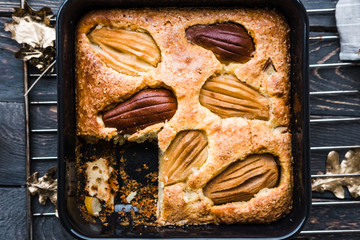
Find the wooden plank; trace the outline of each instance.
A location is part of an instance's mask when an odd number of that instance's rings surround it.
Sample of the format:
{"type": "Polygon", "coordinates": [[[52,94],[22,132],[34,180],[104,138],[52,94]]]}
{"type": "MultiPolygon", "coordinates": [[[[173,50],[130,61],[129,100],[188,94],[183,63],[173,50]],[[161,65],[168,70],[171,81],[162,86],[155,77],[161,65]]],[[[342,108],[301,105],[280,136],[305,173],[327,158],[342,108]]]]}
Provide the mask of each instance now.
{"type": "Polygon", "coordinates": [[[360,133],[353,130],[356,129],[360,129],[360,121],[356,121],[354,122],[342,122],[320,123],[311,123],[311,130],[310,134],[311,138],[311,143],[312,147],[317,146],[339,146],[360,144],[360,140],[358,134],[360,133]]]}
{"type": "MultiPolygon", "coordinates": [[[[360,86],[358,85],[360,73],[360,69],[357,65],[357,67],[342,67],[320,68],[315,68],[310,70],[310,77],[309,75],[310,83],[310,91],[316,92],[317,91],[322,91],[345,90],[360,90],[360,86]]],[[[348,96],[350,95],[345,95],[348,96]]]]}
{"type": "Polygon", "coordinates": [[[57,127],[57,105],[31,105],[30,108],[30,120],[31,118],[30,125],[31,129],[56,129],[57,127]]]}
{"type": "Polygon", "coordinates": [[[310,219],[309,217],[308,223],[303,230],[312,230],[325,229],[329,230],[342,229],[360,229],[360,209],[358,205],[336,205],[336,207],[332,206],[331,207],[327,206],[313,206],[311,210],[310,219]]]}
{"type": "Polygon", "coordinates": [[[28,0],[29,3],[31,7],[37,10],[38,10],[45,6],[48,7],[50,7],[54,14],[56,15],[60,7],[64,1],[65,0],[28,0]]]}
{"type": "MultiPolygon", "coordinates": [[[[349,67],[338,67],[316,68],[312,68],[310,71],[310,91],[342,90],[360,89],[359,82],[360,70],[359,66],[351,66],[349,67]]],[[[320,40],[310,40],[310,46],[309,56],[310,64],[314,64],[333,63],[341,62],[339,58],[340,46],[339,40],[337,39],[330,40],[326,39],[320,40]]],[[[331,35],[333,36],[336,34],[332,34],[321,32],[322,33],[311,34],[317,36],[327,36],[331,35]]]]}
{"type": "Polygon", "coordinates": [[[292,239],[297,239],[316,240],[340,240],[338,239],[345,240],[357,240],[360,238],[360,234],[348,233],[341,233],[341,235],[337,234],[338,235],[330,234],[319,234],[312,234],[310,235],[306,234],[306,235],[302,234],[292,239]],[[339,237],[340,236],[342,237],[339,237]]]}
{"type": "MultiPolygon", "coordinates": [[[[310,161],[311,167],[311,173],[312,175],[316,174],[320,171],[325,172],[327,155],[328,155],[329,151],[327,150],[323,150],[325,151],[315,151],[311,152],[311,157],[310,161]]],[[[343,158],[343,153],[342,156],[343,158]]]]}
{"type": "MultiPolygon", "coordinates": [[[[50,7],[55,15],[56,15],[61,5],[64,1],[65,0],[28,0],[30,6],[36,10],[38,10],[45,6],[48,7],[50,7]]],[[[13,12],[13,8],[18,7],[20,7],[20,0],[0,0],[0,12],[6,13],[7,12],[13,12]]]]}
{"type": "MultiPolygon", "coordinates": [[[[310,104],[310,113],[320,115],[326,115],[330,114],[334,116],[338,115],[339,116],[343,115],[344,116],[359,116],[360,108],[360,98],[352,96],[325,96],[321,97],[311,97],[310,104]]],[[[340,89],[335,89],[338,90],[340,89]]]]}
{"type": "Polygon", "coordinates": [[[0,133],[0,185],[25,185],[25,144],[24,137],[25,139],[24,118],[24,107],[22,103],[10,103],[0,102],[0,133]]]}
{"type": "MultiPolygon", "coordinates": [[[[30,107],[31,121],[31,129],[50,129],[48,128],[57,129],[57,105],[33,105],[30,107]]],[[[57,157],[57,136],[56,132],[54,133],[32,133],[31,136],[32,148],[31,146],[32,153],[32,157],[57,157]]],[[[56,159],[48,160],[32,160],[31,169],[32,172],[39,171],[41,176],[51,167],[57,166],[56,159]]],[[[40,205],[35,200],[35,205],[40,205]]],[[[50,210],[51,213],[55,210],[50,210]]]]}
{"type": "MultiPolygon", "coordinates": [[[[333,11],[329,12],[324,12],[310,13],[308,14],[310,26],[311,31],[320,31],[325,29],[328,31],[336,32],[336,24],[335,15],[333,11]]],[[[306,10],[325,9],[334,9],[338,0],[302,0],[303,5],[305,6],[306,10]]]]}
{"type": "MultiPolygon", "coordinates": [[[[340,44],[339,39],[322,39],[318,40],[310,40],[309,49],[309,58],[310,64],[316,64],[330,62],[339,62],[340,60],[339,61],[340,44]]],[[[337,34],[330,34],[325,32],[321,32],[314,34],[312,31],[311,35],[322,36],[335,35],[337,34]]]]}
{"type": "MultiPolygon", "coordinates": [[[[45,205],[40,204],[39,201],[39,197],[37,195],[32,197],[32,212],[33,214],[38,213],[53,213],[55,212],[55,208],[53,204],[52,204],[50,200],[47,200],[45,205]]],[[[43,174],[39,175],[42,176],[43,176],[43,174]]]]}
{"type": "MultiPolygon", "coordinates": [[[[335,12],[330,12],[326,13],[309,13],[308,16],[309,20],[310,30],[313,31],[317,32],[325,30],[332,32],[337,32],[336,23],[336,19],[334,13],[335,12]]],[[[326,8],[321,6],[322,10],[324,8],[326,8]]]]}
{"type": "Polygon", "coordinates": [[[21,46],[15,41],[10,38],[10,33],[5,31],[3,27],[5,22],[11,20],[10,18],[0,17],[0,64],[1,87],[0,90],[0,102],[2,101],[23,102],[23,62],[20,60],[15,58],[14,54],[21,46]]]}
{"type": "MultiPolygon", "coordinates": [[[[358,81],[360,74],[360,69],[357,65],[352,67],[340,67],[318,68],[314,68],[310,69],[310,91],[316,92],[317,91],[351,90],[357,89],[360,90],[360,87],[358,81]]],[[[334,115],[359,116],[360,104],[360,100],[357,94],[348,95],[340,94],[341,95],[323,96],[311,96],[310,101],[311,105],[310,110],[310,114],[323,115],[334,115]]],[[[339,57],[340,45],[338,39],[331,40],[324,39],[320,40],[310,40],[310,64],[335,63],[340,62],[339,57]]],[[[311,35],[322,36],[335,35],[324,32],[313,34],[311,35]]]]}
{"type": "Polygon", "coordinates": [[[20,7],[20,1],[18,0],[0,0],[0,12],[12,12],[14,7],[20,7]]]}
{"type": "Polygon", "coordinates": [[[304,5],[306,9],[312,9],[329,8],[334,8],[338,0],[301,0],[302,4],[304,5]]]}
{"type": "Polygon", "coordinates": [[[34,157],[40,157],[57,156],[57,135],[53,133],[32,133],[31,136],[31,156],[34,157]]]}
{"type": "MultiPolygon", "coordinates": [[[[39,81],[31,91],[29,94],[29,101],[56,101],[57,99],[57,85],[56,78],[52,77],[44,77],[39,81]]],[[[36,79],[36,77],[31,77],[29,83],[29,87],[36,79]]]]}
{"type": "Polygon", "coordinates": [[[360,68],[357,66],[348,67],[342,66],[344,67],[333,67],[325,69],[326,68],[315,68],[310,70],[310,91],[321,91],[342,90],[359,90],[360,88],[357,84],[358,82],[358,77],[360,72],[360,68]]]}
{"type": "MultiPolygon", "coordinates": [[[[47,171],[49,169],[53,167],[57,167],[57,160],[55,159],[51,160],[32,160],[31,167],[31,171],[32,173],[37,172],[41,173],[40,174],[40,176],[43,176],[47,171]]],[[[56,156],[55,154],[54,156],[56,156]]]]}
{"type": "Polygon", "coordinates": [[[74,239],[62,226],[59,219],[54,216],[48,216],[44,217],[36,217],[33,219],[34,225],[34,239],[39,240],[44,240],[61,239],[65,239],[67,240],[74,239]]]}
{"type": "Polygon", "coordinates": [[[26,188],[8,188],[0,187],[0,213],[1,211],[0,218],[0,231],[1,239],[10,239],[8,240],[25,239],[26,237],[26,205],[25,194],[26,188]]]}

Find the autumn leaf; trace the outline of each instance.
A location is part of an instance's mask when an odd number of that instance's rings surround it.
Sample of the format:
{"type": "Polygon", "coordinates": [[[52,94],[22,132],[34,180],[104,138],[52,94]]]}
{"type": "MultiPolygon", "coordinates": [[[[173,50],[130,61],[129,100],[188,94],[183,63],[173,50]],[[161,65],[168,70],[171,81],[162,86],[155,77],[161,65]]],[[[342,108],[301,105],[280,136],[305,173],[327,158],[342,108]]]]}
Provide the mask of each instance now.
{"type": "Polygon", "coordinates": [[[44,206],[48,198],[54,204],[56,209],[57,197],[57,181],[54,177],[57,171],[56,167],[53,167],[48,170],[43,177],[39,178],[39,172],[34,173],[28,178],[26,183],[29,191],[33,196],[37,194],[39,195],[39,202],[44,206]]]}
{"type": "Polygon", "coordinates": [[[11,38],[24,45],[15,55],[16,57],[28,62],[42,71],[48,67],[55,58],[55,50],[54,46],[56,37],[55,28],[50,22],[50,18],[54,15],[49,7],[45,7],[37,11],[33,9],[25,2],[24,8],[15,8],[12,16],[13,20],[5,23],[4,26],[5,30],[11,32],[11,38]]]}
{"type": "MultiPolygon", "coordinates": [[[[318,178],[312,181],[312,191],[323,192],[327,190],[333,192],[336,197],[343,199],[345,196],[343,187],[347,187],[352,197],[356,198],[360,196],[360,176],[355,176],[353,177],[334,177],[318,178]]],[[[360,148],[355,150],[349,150],[345,155],[345,156],[340,165],[338,152],[333,151],[329,152],[326,163],[326,171],[325,175],[334,174],[353,174],[360,173],[360,148]]],[[[317,174],[325,174],[320,172],[317,174]]]]}

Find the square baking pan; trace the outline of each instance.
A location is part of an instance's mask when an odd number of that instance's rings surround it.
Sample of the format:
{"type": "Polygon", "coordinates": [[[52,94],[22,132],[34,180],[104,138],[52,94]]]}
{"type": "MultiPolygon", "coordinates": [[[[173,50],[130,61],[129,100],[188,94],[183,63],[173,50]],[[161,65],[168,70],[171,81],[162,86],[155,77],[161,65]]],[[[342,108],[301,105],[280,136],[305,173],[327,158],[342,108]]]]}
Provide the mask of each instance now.
{"type": "MultiPolygon", "coordinates": [[[[311,204],[309,157],[309,122],[308,57],[308,19],[303,5],[297,0],[194,0],[83,0],[68,0],[62,6],[57,17],[57,60],[58,82],[58,207],[59,217],[63,225],[74,237],[83,239],[106,238],[242,238],[254,238],[281,239],[290,237],[299,232],[306,222],[311,204]],[[82,16],[92,10],[98,9],[145,8],[173,7],[177,8],[188,7],[261,8],[277,9],[286,19],[290,27],[291,61],[291,109],[292,117],[291,122],[294,188],[293,193],[293,207],[290,213],[283,218],[270,224],[216,225],[212,224],[197,226],[173,227],[130,226],[126,228],[120,225],[116,217],[111,218],[106,227],[100,222],[87,221],[82,216],[78,201],[78,184],[81,180],[76,171],[76,156],[75,149],[77,145],[76,126],[75,91],[75,33],[77,24],[82,16]]],[[[157,169],[157,148],[147,144],[128,150],[136,152],[136,158],[149,160],[154,163],[153,168],[157,169]]]]}

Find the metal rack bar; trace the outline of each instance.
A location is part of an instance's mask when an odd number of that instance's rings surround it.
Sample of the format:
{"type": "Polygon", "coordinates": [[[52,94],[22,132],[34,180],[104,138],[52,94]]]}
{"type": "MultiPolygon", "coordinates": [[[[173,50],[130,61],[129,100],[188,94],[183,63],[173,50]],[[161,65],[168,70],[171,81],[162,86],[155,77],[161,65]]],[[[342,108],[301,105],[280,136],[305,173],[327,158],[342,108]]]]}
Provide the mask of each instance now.
{"type": "Polygon", "coordinates": [[[327,175],[323,174],[311,175],[311,178],[323,178],[334,177],[332,178],[337,177],[359,177],[360,175],[360,173],[348,173],[346,174],[325,174],[327,175]]]}
{"type": "Polygon", "coordinates": [[[47,68],[43,71],[33,83],[25,93],[24,96],[27,96],[28,94],[37,83],[47,72],[48,71],[55,65],[56,61],[55,59],[47,68]]]}
{"type": "Polygon", "coordinates": [[[56,213],[55,212],[52,212],[48,213],[35,213],[31,216],[35,217],[50,216],[56,216],[56,213]]]}
{"type": "Polygon", "coordinates": [[[309,13],[331,13],[335,12],[335,8],[327,8],[325,9],[307,9],[306,12],[309,13]]]}
{"type": "Polygon", "coordinates": [[[331,63],[315,64],[310,64],[309,66],[310,68],[314,68],[331,67],[348,66],[360,66],[360,63],[352,62],[342,62],[338,63],[331,63]]]}
{"type": "Polygon", "coordinates": [[[300,234],[308,235],[313,234],[336,234],[353,233],[360,233],[360,229],[356,230],[313,230],[301,231],[300,234]]]}
{"type": "Polygon", "coordinates": [[[325,206],[342,205],[359,205],[360,203],[360,201],[322,201],[316,202],[316,201],[314,202],[313,200],[312,205],[313,206],[325,206]]]}
{"type": "Polygon", "coordinates": [[[32,157],[31,160],[57,160],[57,157],[51,156],[47,156],[43,157],[32,157]]]}
{"type": "Polygon", "coordinates": [[[57,133],[57,129],[34,129],[30,131],[33,133],[57,133]]]}
{"type": "Polygon", "coordinates": [[[360,93],[360,91],[358,90],[337,90],[335,91],[324,91],[310,92],[310,96],[325,95],[330,95],[347,94],[355,94],[360,93]]]}
{"type": "Polygon", "coordinates": [[[57,105],[57,101],[33,101],[29,103],[32,105],[57,105]]]}
{"type": "Polygon", "coordinates": [[[339,39],[341,38],[337,35],[334,35],[330,36],[311,36],[310,35],[309,40],[328,40],[339,39]]]}
{"type": "Polygon", "coordinates": [[[360,117],[355,117],[353,118],[342,118],[326,119],[310,119],[310,123],[314,123],[327,122],[334,122],[351,121],[360,121],[360,117]]]}
{"type": "Polygon", "coordinates": [[[313,151],[320,150],[334,150],[349,149],[360,148],[360,145],[350,145],[348,146],[325,146],[317,147],[313,147],[309,148],[313,151]]]}
{"type": "MultiPolygon", "coordinates": [[[[50,74],[45,74],[42,76],[47,77],[57,77],[57,74],[56,73],[52,73],[50,74]]],[[[37,73],[33,73],[28,75],[31,77],[39,77],[42,75],[37,73]]]]}

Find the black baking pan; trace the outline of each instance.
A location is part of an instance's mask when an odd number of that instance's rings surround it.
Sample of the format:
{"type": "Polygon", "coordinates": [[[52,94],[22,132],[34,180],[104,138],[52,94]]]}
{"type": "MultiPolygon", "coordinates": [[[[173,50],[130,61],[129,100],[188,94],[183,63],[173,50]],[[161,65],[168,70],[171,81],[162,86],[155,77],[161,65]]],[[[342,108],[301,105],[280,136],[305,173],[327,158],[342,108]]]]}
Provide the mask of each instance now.
{"type": "MultiPolygon", "coordinates": [[[[58,213],[63,226],[76,238],[90,239],[99,238],[234,238],[258,238],[279,239],[288,238],[300,231],[307,219],[311,203],[309,156],[309,131],[308,50],[308,20],[305,9],[299,0],[180,0],[68,0],[62,5],[57,18],[57,60],[58,82],[58,213]],[[267,8],[276,9],[285,16],[291,29],[291,96],[292,121],[291,129],[292,133],[294,188],[293,195],[293,207],[291,212],[280,220],[270,224],[218,225],[211,224],[200,226],[176,227],[158,227],[136,226],[123,228],[116,220],[112,221],[106,226],[100,223],[87,221],[83,218],[78,207],[77,191],[78,183],[82,179],[76,172],[76,161],[75,148],[78,140],[76,136],[75,94],[75,30],[78,22],[83,15],[92,10],[97,9],[124,8],[142,8],[144,7],[156,8],[161,7],[184,7],[267,8]]],[[[157,148],[148,143],[129,149],[129,151],[136,151],[136,158],[154,163],[151,168],[157,169],[157,148]]],[[[89,154],[89,146],[84,145],[84,155],[89,154]]]]}

